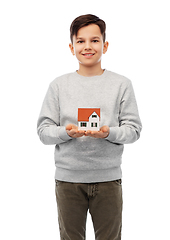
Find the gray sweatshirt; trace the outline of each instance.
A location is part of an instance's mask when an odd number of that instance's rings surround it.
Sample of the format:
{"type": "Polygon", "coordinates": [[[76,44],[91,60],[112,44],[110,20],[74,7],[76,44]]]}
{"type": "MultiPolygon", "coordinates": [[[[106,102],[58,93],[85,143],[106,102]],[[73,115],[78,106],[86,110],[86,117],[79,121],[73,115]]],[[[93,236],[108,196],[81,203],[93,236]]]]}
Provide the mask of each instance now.
{"type": "Polygon", "coordinates": [[[123,149],[125,144],[133,143],[139,138],[142,127],[139,116],[133,88],[130,80],[122,76],[107,70],[105,70],[103,74],[99,76],[87,77],[82,76],[75,72],[61,76],[55,79],[50,85],[44,100],[38,121],[37,128],[40,139],[45,145],[55,145],[55,165],[56,167],[55,178],[62,181],[87,183],[94,182],[102,182],[115,180],[122,178],[121,166],[123,149]],[[100,139],[84,136],[80,138],[71,138],[66,132],[65,128],[67,124],[73,124],[78,125],[78,108],[100,108],[100,126],[108,125],[110,129],[109,137],[104,139],[100,139]]]}

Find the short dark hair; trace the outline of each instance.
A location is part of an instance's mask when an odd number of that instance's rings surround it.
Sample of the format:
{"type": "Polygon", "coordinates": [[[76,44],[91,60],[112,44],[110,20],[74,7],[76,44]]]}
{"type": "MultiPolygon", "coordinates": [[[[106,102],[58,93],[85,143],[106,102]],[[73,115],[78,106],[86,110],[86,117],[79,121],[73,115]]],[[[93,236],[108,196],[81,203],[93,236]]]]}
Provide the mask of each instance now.
{"type": "Polygon", "coordinates": [[[70,37],[72,44],[73,42],[73,37],[74,35],[77,36],[77,34],[80,28],[87,26],[91,24],[95,24],[99,26],[101,33],[103,37],[103,42],[105,42],[106,35],[105,30],[106,32],[106,25],[104,21],[98,17],[94,15],[90,14],[85,14],[87,15],[82,15],[76,18],[72,23],[70,27],[70,37]]]}

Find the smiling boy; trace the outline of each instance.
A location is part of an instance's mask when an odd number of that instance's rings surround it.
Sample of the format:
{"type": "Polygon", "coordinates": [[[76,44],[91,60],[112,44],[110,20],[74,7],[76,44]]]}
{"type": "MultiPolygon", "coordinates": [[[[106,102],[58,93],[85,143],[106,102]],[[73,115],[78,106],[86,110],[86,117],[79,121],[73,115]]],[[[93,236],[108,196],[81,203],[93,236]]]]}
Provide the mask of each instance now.
{"type": "Polygon", "coordinates": [[[38,122],[38,133],[41,140],[44,144],[55,144],[55,160],[56,170],[55,174],[56,186],[56,196],[61,239],[69,240],[67,239],[78,240],[85,239],[85,234],[87,213],[88,209],[92,217],[96,240],[121,240],[122,214],[122,189],[121,180],[122,176],[121,167],[121,162],[124,144],[132,143],[139,139],[142,127],[138,112],[136,101],[131,81],[125,77],[107,70],[102,69],[101,62],[102,55],[106,53],[108,48],[108,43],[105,39],[105,22],[96,16],[88,14],[76,18],[72,23],[70,29],[70,34],[71,42],[69,45],[72,54],[75,55],[79,63],[79,69],[72,73],[66,74],[55,79],[50,85],[44,100],[38,122]],[[100,108],[101,115],[100,120],[101,127],[99,131],[90,131],[78,130],[77,122],[78,120],[78,108],[100,108]]]}
{"type": "Polygon", "coordinates": [[[73,35],[72,39],[72,43],[69,44],[72,53],[75,55],[79,62],[79,68],[78,72],[80,75],[87,76],[91,76],[100,75],[103,73],[103,69],[101,67],[101,63],[102,53],[106,53],[108,46],[108,42],[105,42],[101,33],[99,26],[95,24],[91,24],[82,28],[78,30],[77,36],[73,35]]]}

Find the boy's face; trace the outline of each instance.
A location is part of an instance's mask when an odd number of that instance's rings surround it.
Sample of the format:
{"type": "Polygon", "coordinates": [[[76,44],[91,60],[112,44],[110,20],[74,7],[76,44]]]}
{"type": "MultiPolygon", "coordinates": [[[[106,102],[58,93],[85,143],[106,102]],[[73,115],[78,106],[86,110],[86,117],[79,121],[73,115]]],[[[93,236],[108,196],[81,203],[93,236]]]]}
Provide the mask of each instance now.
{"type": "Polygon", "coordinates": [[[73,35],[73,44],[69,44],[69,46],[73,55],[75,55],[79,62],[79,64],[89,67],[92,67],[96,65],[101,62],[102,53],[103,55],[107,50],[108,46],[108,42],[103,43],[103,37],[100,30],[99,26],[95,24],[90,24],[90,25],[83,27],[78,31],[77,36],[73,35]]]}

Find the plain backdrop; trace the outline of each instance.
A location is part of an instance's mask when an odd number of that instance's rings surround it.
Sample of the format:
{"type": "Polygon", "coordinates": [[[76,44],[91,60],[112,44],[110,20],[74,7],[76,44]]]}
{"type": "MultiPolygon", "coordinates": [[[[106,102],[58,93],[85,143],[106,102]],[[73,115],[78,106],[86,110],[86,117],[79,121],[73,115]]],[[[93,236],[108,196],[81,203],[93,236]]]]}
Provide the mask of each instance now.
{"type": "MultiPolygon", "coordinates": [[[[68,46],[70,42],[69,35],[69,28],[71,23],[77,16],[89,13],[94,14],[105,20],[107,27],[106,37],[110,44],[108,51],[103,57],[102,67],[128,77],[132,81],[143,126],[141,137],[136,143],[125,146],[122,168],[123,172],[123,196],[124,200],[122,240],[151,240],[170,239],[169,223],[170,219],[169,167],[170,157],[169,151],[170,147],[169,113],[170,95],[170,35],[169,31],[170,25],[169,3],[165,0],[145,0],[141,1],[135,0],[87,1],[27,0],[8,0],[0,2],[0,119],[0,134],[1,138],[0,163],[0,238],[4,240],[14,239],[21,240],[35,239],[52,240],[60,239],[58,228],[54,176],[55,169],[54,162],[54,146],[46,146],[41,143],[36,132],[36,124],[44,97],[50,82],[60,75],[77,70],[78,66],[76,58],[72,56],[68,46]]],[[[88,213],[87,226],[87,240],[95,240],[91,218],[88,213]]]]}

